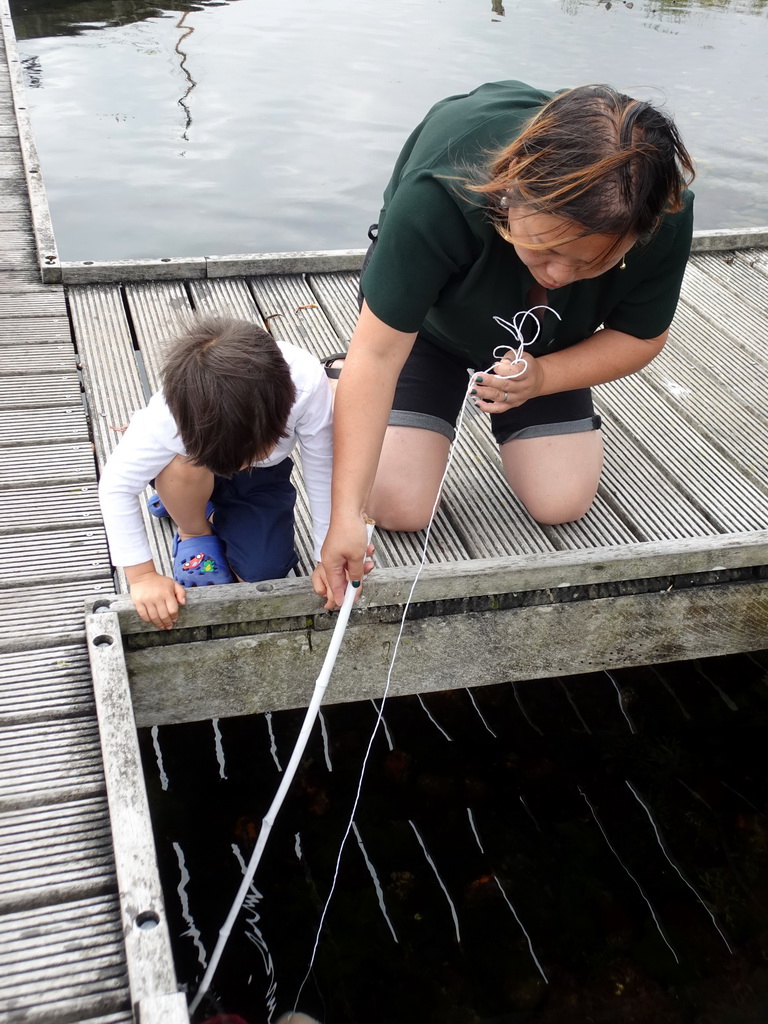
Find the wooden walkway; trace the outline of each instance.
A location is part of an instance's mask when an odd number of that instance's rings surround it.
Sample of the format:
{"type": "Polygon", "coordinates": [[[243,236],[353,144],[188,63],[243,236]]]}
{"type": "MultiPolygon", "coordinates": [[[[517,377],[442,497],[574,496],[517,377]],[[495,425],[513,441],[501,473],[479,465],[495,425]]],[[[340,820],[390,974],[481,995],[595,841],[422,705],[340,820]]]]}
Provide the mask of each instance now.
{"type": "MultiPolygon", "coordinates": [[[[185,1021],[184,997],[176,992],[133,724],[145,725],[300,705],[307,701],[334,619],[320,610],[305,578],[193,592],[177,631],[162,637],[141,624],[115,586],[96,500],[96,475],[132,415],[156,386],[163,344],[182,311],[205,308],[253,319],[322,357],[336,350],[353,328],[359,253],[204,258],[136,264],[68,264],[58,261],[31,134],[6,0],[0,0],[5,49],[0,55],[0,370],[3,379],[0,496],[0,1022],[128,1024],[140,1003],[142,1024],[185,1021]]],[[[608,446],[605,477],[595,507],[582,522],[544,528],[532,522],[506,489],[485,422],[475,416],[461,440],[405,634],[395,692],[445,688],[768,647],[765,576],[768,557],[768,264],[768,232],[700,237],[688,270],[680,310],[666,352],[639,376],[598,389],[608,446]]],[[[380,695],[404,602],[421,555],[422,536],[378,535],[376,571],[350,626],[330,701],[380,695]]],[[[170,526],[146,516],[158,563],[169,571],[170,526]]],[[[301,488],[298,545],[304,577],[311,566],[306,503],[301,488]]]]}

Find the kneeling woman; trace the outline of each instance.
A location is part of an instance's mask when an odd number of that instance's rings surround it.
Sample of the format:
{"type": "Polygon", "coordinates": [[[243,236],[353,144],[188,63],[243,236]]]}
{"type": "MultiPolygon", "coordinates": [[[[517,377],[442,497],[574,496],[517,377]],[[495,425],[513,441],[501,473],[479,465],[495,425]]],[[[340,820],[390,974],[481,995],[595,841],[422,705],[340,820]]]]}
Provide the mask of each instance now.
{"type": "Polygon", "coordinates": [[[598,85],[550,94],[517,82],[501,82],[438,103],[410,136],[395,166],[361,280],[362,306],[336,392],[332,518],[322,554],[328,608],[340,603],[347,578],[361,581],[366,547],[365,513],[389,530],[418,530],[429,520],[468,382],[467,366],[482,370],[473,380],[472,397],[489,416],[509,485],[537,521],[554,524],[581,518],[594,500],[602,467],[603,443],[589,388],[637,372],[663,348],[678,299],[692,234],[692,162],[671,119],[652,106],[598,85]],[[512,377],[509,361],[493,357],[498,346],[511,347],[509,334],[496,318],[512,322],[518,312],[538,307],[526,320],[536,341],[525,350],[526,371],[512,377]]]}

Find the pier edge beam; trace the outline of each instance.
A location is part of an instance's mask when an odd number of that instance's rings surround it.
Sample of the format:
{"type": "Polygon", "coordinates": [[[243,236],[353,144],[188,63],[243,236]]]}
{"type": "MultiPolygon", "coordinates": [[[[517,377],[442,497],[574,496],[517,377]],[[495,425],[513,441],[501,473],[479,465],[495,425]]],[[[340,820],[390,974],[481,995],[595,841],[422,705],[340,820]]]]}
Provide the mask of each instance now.
{"type": "Polygon", "coordinates": [[[144,782],[118,617],[109,608],[109,600],[94,602],[92,614],[86,616],[86,634],[96,700],[109,806],[131,997],[135,1017],[139,1024],[190,1024],[185,997],[179,992],[171,950],[170,937],[159,876],[147,796],[144,782]]]}

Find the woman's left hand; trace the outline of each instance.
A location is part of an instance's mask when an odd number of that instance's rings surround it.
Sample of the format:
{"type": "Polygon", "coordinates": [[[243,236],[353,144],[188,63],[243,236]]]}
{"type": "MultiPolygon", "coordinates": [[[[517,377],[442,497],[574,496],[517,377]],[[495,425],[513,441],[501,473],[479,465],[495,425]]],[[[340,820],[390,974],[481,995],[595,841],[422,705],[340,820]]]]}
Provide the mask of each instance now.
{"type": "Polygon", "coordinates": [[[508,376],[520,371],[520,363],[515,363],[503,357],[493,368],[494,374],[480,373],[473,380],[474,397],[479,401],[479,408],[483,411],[495,414],[520,406],[530,399],[536,397],[542,392],[544,373],[537,359],[530,355],[526,355],[519,360],[526,364],[525,371],[517,377],[508,376]]]}

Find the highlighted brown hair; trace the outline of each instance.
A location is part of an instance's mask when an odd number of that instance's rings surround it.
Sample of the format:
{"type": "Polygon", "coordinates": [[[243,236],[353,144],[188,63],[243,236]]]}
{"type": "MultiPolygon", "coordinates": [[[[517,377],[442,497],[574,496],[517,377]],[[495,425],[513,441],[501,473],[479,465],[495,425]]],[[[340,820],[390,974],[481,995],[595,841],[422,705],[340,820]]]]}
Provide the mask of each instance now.
{"type": "Polygon", "coordinates": [[[587,234],[634,235],[641,239],[653,234],[665,214],[681,210],[683,193],[695,174],[692,161],[671,118],[648,103],[624,95],[605,85],[588,85],[564,91],[548,102],[509,146],[491,156],[485,181],[466,186],[472,191],[488,197],[490,213],[500,234],[513,243],[507,224],[508,208],[520,208],[522,212],[555,214],[583,226],[573,237],[587,234]]]}
{"type": "Polygon", "coordinates": [[[266,457],[286,432],[287,421],[295,399],[295,387],[287,364],[274,338],[260,327],[244,321],[216,316],[196,316],[184,325],[184,331],[173,344],[162,372],[163,391],[189,458],[220,476],[230,477],[247,463],[266,457]]]}

